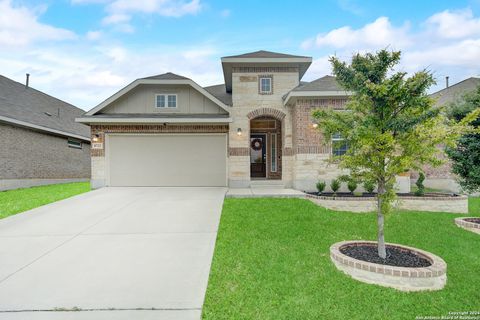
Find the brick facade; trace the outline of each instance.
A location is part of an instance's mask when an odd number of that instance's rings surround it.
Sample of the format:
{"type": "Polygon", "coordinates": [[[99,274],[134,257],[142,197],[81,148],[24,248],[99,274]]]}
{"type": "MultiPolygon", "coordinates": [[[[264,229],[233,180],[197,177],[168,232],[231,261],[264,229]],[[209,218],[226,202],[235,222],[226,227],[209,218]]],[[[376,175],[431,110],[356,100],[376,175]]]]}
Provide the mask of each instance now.
{"type": "Polygon", "coordinates": [[[348,99],[342,98],[338,99],[302,99],[298,100],[292,110],[294,144],[294,154],[306,154],[310,153],[315,154],[330,154],[331,150],[330,143],[326,141],[318,129],[313,127],[313,121],[312,112],[318,108],[324,108],[343,109],[348,99]]]}
{"type": "Polygon", "coordinates": [[[0,179],[81,179],[90,177],[90,144],[86,142],[82,142],[82,149],[68,147],[68,138],[34,131],[28,129],[4,124],[0,124],[0,134],[3,144],[8,146],[8,148],[0,148],[0,158],[2,162],[0,166],[0,179]]]}

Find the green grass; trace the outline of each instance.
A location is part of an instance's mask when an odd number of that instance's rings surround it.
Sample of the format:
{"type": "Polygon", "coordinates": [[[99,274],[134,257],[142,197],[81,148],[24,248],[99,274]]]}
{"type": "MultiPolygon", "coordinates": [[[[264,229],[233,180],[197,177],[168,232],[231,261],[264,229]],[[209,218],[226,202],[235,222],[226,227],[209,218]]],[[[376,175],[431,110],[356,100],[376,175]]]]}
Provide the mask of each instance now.
{"type": "MultiPolygon", "coordinates": [[[[448,283],[442,291],[407,293],[356,281],[336,269],[329,259],[329,248],[333,243],[344,240],[361,239],[376,240],[376,218],[374,214],[360,214],[332,211],[317,206],[310,201],[298,199],[227,199],[224,205],[202,319],[413,319],[417,316],[435,316],[448,315],[448,311],[480,311],[480,236],[455,226],[453,220],[458,215],[445,213],[400,212],[390,215],[386,220],[386,238],[388,242],[394,242],[426,250],[442,257],[448,264],[448,283]]],[[[470,208],[479,216],[480,198],[471,198],[470,208]]]]}
{"type": "Polygon", "coordinates": [[[0,192],[0,219],[28,210],[50,203],[89,191],[90,191],[90,186],[89,182],[77,182],[79,183],[55,184],[56,185],[41,186],[0,192]]]}

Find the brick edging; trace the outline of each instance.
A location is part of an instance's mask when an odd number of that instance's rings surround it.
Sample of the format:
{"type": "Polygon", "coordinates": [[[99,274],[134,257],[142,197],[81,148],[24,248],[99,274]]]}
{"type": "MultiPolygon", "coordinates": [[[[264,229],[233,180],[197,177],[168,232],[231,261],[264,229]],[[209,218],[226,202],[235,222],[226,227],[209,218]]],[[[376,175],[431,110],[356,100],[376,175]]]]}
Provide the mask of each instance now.
{"type": "MultiPolygon", "coordinates": [[[[437,197],[421,196],[418,197],[414,196],[398,196],[395,200],[417,200],[421,201],[428,200],[439,200],[437,201],[449,200],[458,201],[467,199],[468,197],[464,195],[460,195],[456,196],[441,196],[437,197]]],[[[357,197],[325,196],[319,196],[306,193],[306,197],[309,198],[325,200],[351,201],[376,201],[376,197],[365,197],[361,196],[357,197]]]]}
{"type": "Polygon", "coordinates": [[[374,241],[355,240],[351,241],[344,241],[333,244],[330,248],[330,256],[332,260],[344,266],[369,272],[396,277],[407,278],[429,278],[438,277],[446,274],[447,269],[447,265],[443,259],[431,253],[419,249],[397,244],[387,243],[386,245],[398,248],[405,249],[416,252],[423,257],[431,261],[432,265],[428,267],[424,267],[414,268],[390,266],[367,262],[350,257],[340,252],[340,248],[347,245],[364,244],[374,244],[378,243],[374,241]]]}
{"type": "Polygon", "coordinates": [[[480,218],[480,217],[458,217],[460,218],[455,218],[455,224],[460,227],[466,229],[477,229],[477,232],[480,233],[480,224],[467,221],[463,220],[465,219],[478,218],[480,218]]]}

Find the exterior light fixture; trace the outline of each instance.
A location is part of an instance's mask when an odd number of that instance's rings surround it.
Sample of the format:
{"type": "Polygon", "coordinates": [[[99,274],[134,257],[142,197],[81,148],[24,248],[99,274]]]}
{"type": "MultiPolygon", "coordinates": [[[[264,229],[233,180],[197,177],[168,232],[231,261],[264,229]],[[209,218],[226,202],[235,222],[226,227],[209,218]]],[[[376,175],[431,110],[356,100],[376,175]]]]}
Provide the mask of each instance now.
{"type": "Polygon", "coordinates": [[[312,126],[315,130],[318,126],[318,124],[317,123],[313,123],[312,126]]]}
{"type": "Polygon", "coordinates": [[[240,136],[242,135],[242,129],[241,128],[237,128],[237,135],[240,136]]]}
{"type": "Polygon", "coordinates": [[[92,142],[98,142],[99,140],[99,134],[95,134],[92,140],[94,141],[92,142]]]}

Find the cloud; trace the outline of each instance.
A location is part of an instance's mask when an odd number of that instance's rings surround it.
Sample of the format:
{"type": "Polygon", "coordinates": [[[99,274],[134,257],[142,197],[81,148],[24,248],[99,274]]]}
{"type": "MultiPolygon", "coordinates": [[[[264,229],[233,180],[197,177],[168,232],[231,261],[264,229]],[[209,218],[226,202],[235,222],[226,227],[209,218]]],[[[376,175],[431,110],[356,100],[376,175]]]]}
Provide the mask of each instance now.
{"type": "Polygon", "coordinates": [[[364,14],[364,10],[354,1],[356,0],[338,0],[337,2],[340,8],[345,11],[352,13],[352,14],[360,16],[360,15],[364,14]]]}
{"type": "Polygon", "coordinates": [[[456,39],[461,39],[470,36],[480,36],[480,18],[475,18],[471,9],[463,9],[465,10],[453,11],[447,10],[433,15],[426,20],[427,27],[437,38],[456,39]]]}
{"type": "MultiPolygon", "coordinates": [[[[157,15],[165,17],[171,17],[178,18],[187,15],[194,15],[200,12],[202,8],[201,0],[137,0],[133,1],[129,0],[71,0],[72,4],[80,5],[85,4],[101,4],[105,6],[105,10],[107,14],[102,20],[102,25],[110,25],[117,26],[116,30],[130,33],[134,31],[133,26],[129,23],[132,19],[133,15],[138,14],[142,14],[157,15]]],[[[230,11],[224,10],[221,16],[228,16],[230,11]]]]}
{"type": "Polygon", "coordinates": [[[87,39],[92,41],[99,40],[102,36],[103,35],[102,31],[98,30],[94,30],[96,31],[88,31],[85,36],[86,36],[87,39]]]}
{"type": "Polygon", "coordinates": [[[131,18],[129,15],[121,13],[117,13],[119,14],[112,14],[103,18],[102,20],[102,24],[106,25],[113,24],[123,23],[127,22],[131,20],[131,18]]]}
{"type": "Polygon", "coordinates": [[[127,14],[128,13],[136,13],[134,12],[157,14],[161,16],[172,17],[182,17],[180,16],[195,14],[199,12],[201,8],[200,0],[192,0],[188,1],[178,0],[138,0],[134,1],[128,0],[115,0],[109,4],[107,10],[114,14],[121,13],[127,14]]]}
{"type": "Polygon", "coordinates": [[[316,50],[323,58],[314,59],[312,66],[305,77],[313,79],[330,72],[330,66],[326,63],[328,55],[335,55],[343,60],[349,60],[353,53],[369,51],[375,51],[385,48],[402,51],[402,58],[400,69],[409,72],[414,72],[426,68],[431,71],[439,78],[449,75],[452,82],[460,81],[467,77],[480,75],[480,66],[478,62],[480,55],[480,18],[475,16],[470,9],[453,11],[447,10],[433,14],[424,21],[412,27],[408,21],[395,26],[388,17],[381,17],[358,28],[353,28],[347,25],[319,34],[303,41],[300,45],[304,50],[316,50]],[[324,71],[328,66],[328,72],[324,71]]]}
{"type": "Polygon", "coordinates": [[[398,46],[409,45],[410,39],[408,38],[409,24],[405,23],[402,27],[393,27],[390,21],[387,17],[380,17],[373,22],[366,25],[359,29],[353,29],[349,26],[345,26],[328,32],[319,34],[314,38],[308,39],[302,43],[302,49],[309,49],[315,47],[327,47],[340,49],[350,48],[356,50],[363,50],[373,48],[385,47],[394,44],[398,46]]]}
{"type": "MultiPolygon", "coordinates": [[[[39,17],[49,8],[39,7],[13,6],[10,1],[0,0],[0,45],[9,50],[0,50],[1,74],[23,83],[26,72],[31,74],[31,86],[85,109],[91,108],[134,79],[170,71],[190,77],[202,85],[216,84],[222,82],[222,75],[217,51],[214,47],[200,43],[194,43],[187,46],[151,46],[142,49],[126,47],[119,41],[103,30],[90,30],[80,37],[68,30],[59,28],[39,22],[39,17]]],[[[130,28],[124,21],[120,19],[113,23],[113,28],[130,28]]],[[[77,4],[87,2],[92,3],[92,0],[76,0],[77,4]]]]}
{"type": "Polygon", "coordinates": [[[46,7],[39,7],[32,9],[22,6],[13,6],[10,0],[0,0],[0,45],[12,47],[25,46],[33,43],[45,41],[59,41],[77,38],[74,32],[64,29],[58,28],[38,22],[38,18],[46,9],[46,7]]]}
{"type": "Polygon", "coordinates": [[[220,16],[223,18],[228,18],[231,14],[231,10],[227,9],[225,9],[220,12],[220,16]]]}

